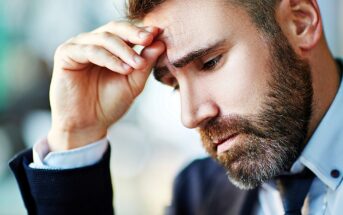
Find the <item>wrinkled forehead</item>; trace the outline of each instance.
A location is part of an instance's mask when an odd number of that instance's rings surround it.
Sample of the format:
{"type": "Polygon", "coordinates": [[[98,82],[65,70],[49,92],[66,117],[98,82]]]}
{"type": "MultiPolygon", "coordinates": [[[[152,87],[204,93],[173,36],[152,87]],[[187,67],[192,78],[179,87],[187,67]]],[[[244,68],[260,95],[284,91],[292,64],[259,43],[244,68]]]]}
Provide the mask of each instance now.
{"type": "Polygon", "coordinates": [[[212,0],[208,1],[202,0],[167,0],[167,1],[158,6],[143,19],[143,24],[146,26],[158,26],[163,32],[158,39],[165,43],[167,47],[167,55],[170,60],[174,59],[192,50],[200,45],[210,44],[220,39],[219,36],[223,36],[223,27],[227,21],[228,17],[228,9],[229,4],[225,1],[221,0],[212,0]]]}

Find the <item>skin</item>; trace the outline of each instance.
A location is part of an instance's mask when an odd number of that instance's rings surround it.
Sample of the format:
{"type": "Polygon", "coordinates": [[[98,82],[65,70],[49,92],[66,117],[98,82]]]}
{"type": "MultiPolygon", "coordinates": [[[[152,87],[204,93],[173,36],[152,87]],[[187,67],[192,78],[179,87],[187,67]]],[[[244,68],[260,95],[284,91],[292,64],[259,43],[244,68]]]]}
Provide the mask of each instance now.
{"type": "Polygon", "coordinates": [[[52,127],[48,135],[49,146],[51,151],[61,151],[84,146],[105,136],[109,126],[117,121],[128,109],[134,100],[141,92],[153,65],[157,58],[165,49],[164,44],[160,42],[153,42],[154,38],[160,33],[156,27],[140,28],[125,22],[111,22],[91,32],[78,35],[60,46],[55,53],[54,70],[50,90],[50,99],[52,115],[52,127]],[[142,45],[146,47],[139,56],[132,48],[133,45],[142,45]],[[138,63],[134,61],[137,57],[139,59],[138,63]]]}
{"type": "MultiPolygon", "coordinates": [[[[268,87],[267,83],[270,78],[267,67],[269,56],[267,44],[261,39],[262,35],[258,31],[247,13],[242,9],[225,4],[221,1],[201,2],[184,4],[180,1],[167,1],[144,18],[144,25],[154,25],[164,30],[165,37],[161,37],[167,48],[166,54],[161,57],[158,65],[166,65],[169,69],[174,80],[170,81],[167,76],[165,83],[171,85],[179,85],[182,104],[182,123],[189,128],[197,128],[203,123],[221,113],[229,114],[234,113],[243,115],[255,113],[261,104],[261,98],[266,94],[268,87]],[[194,62],[182,68],[175,68],[170,63],[190,52],[216,40],[227,39],[223,52],[227,55],[224,67],[220,72],[208,74],[199,74],[194,62]],[[219,23],[225,23],[225,27],[219,23]],[[207,35],[202,37],[198,35],[207,35]]],[[[340,74],[327,46],[322,30],[321,19],[316,1],[285,0],[276,8],[276,16],[280,26],[295,52],[303,59],[308,61],[312,69],[312,73],[315,103],[313,109],[313,115],[311,119],[309,136],[310,136],[335,96],[339,85],[340,74]]]]}
{"type": "MultiPolygon", "coordinates": [[[[268,65],[271,55],[269,47],[263,34],[258,30],[245,10],[221,1],[202,1],[190,0],[186,3],[180,0],[170,0],[158,6],[143,19],[143,26],[150,26],[150,35],[144,39],[138,38],[138,32],[145,30],[128,24],[113,22],[94,31],[77,36],[59,47],[55,56],[55,63],[50,95],[52,111],[52,127],[48,137],[50,147],[52,151],[66,150],[86,145],[105,136],[109,126],[119,120],[142,90],[152,67],[156,65],[160,75],[155,75],[160,81],[173,87],[177,87],[180,94],[182,114],[181,118],[184,125],[189,128],[202,128],[215,117],[226,115],[257,115],[263,107],[265,95],[269,92],[269,81],[273,80],[268,65]],[[131,46],[136,44],[144,45],[145,49],[141,55],[145,61],[138,65],[133,63],[131,46]],[[208,49],[210,46],[211,50],[185,63],[185,56],[200,50],[208,49]],[[213,59],[219,61],[213,69],[206,69],[213,65],[213,59]],[[131,67],[126,70],[120,65],[124,62],[131,67]]],[[[307,139],[311,136],[316,127],[330,105],[338,89],[340,76],[337,66],[329,51],[323,35],[321,18],[316,0],[284,0],[276,7],[276,18],[286,38],[296,54],[310,65],[311,69],[313,96],[312,113],[308,126],[307,139]]]]}
{"type": "Polygon", "coordinates": [[[260,98],[267,93],[267,82],[269,74],[266,72],[265,65],[268,58],[268,53],[266,44],[261,43],[256,30],[251,22],[244,23],[250,26],[242,29],[241,25],[242,19],[246,18],[243,12],[230,16],[226,16],[228,6],[219,1],[213,1],[209,3],[201,2],[196,4],[196,9],[190,10],[194,3],[181,7],[180,1],[170,1],[146,16],[145,24],[155,25],[164,30],[161,40],[165,42],[168,51],[160,59],[158,66],[164,65],[168,67],[170,74],[160,81],[173,86],[178,84],[180,88],[182,114],[181,118],[184,125],[189,128],[195,128],[221,113],[245,115],[249,113],[255,113],[261,103],[260,98]],[[176,61],[194,50],[198,50],[224,40],[222,45],[214,50],[215,52],[205,56],[197,62],[191,63],[181,68],[176,68],[170,62],[176,61]],[[224,55],[221,62],[217,66],[215,71],[200,71],[201,65],[220,54],[224,55]],[[222,23],[229,23],[224,30],[222,23]],[[207,16],[203,15],[206,11],[207,16]],[[174,79],[173,81],[167,79],[174,79]]]}

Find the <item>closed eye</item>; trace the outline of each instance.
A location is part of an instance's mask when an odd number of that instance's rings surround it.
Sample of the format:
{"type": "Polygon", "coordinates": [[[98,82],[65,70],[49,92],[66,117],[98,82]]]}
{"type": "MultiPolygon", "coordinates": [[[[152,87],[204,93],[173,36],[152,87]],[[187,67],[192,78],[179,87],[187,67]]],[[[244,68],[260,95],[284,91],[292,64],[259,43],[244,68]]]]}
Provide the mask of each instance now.
{"type": "Polygon", "coordinates": [[[224,56],[222,55],[223,54],[219,55],[216,57],[210,60],[203,64],[202,68],[200,69],[203,71],[210,71],[216,68],[216,67],[222,58],[224,56]]]}
{"type": "MultiPolygon", "coordinates": [[[[223,56],[223,54],[219,55],[203,64],[201,70],[204,71],[211,71],[215,69],[220,62],[223,56]]],[[[180,87],[178,83],[174,79],[174,83],[170,85],[173,86],[173,92],[174,92],[178,91],[180,87]]]]}

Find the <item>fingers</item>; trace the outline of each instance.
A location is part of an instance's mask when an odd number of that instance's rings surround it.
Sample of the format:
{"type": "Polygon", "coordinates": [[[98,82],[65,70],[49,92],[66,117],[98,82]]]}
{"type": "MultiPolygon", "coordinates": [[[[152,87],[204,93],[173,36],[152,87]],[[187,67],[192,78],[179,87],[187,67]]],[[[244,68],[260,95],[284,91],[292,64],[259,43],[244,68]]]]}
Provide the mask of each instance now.
{"type": "Polygon", "coordinates": [[[147,67],[142,70],[134,71],[129,77],[128,75],[128,80],[132,89],[136,96],[140,93],[143,88],[141,86],[143,83],[143,87],[150,73],[158,58],[165,50],[165,45],[161,41],[157,41],[155,42],[149,46],[143,49],[141,54],[143,58],[147,61],[147,67]]]}
{"type": "Polygon", "coordinates": [[[158,28],[154,27],[139,27],[132,24],[128,22],[111,22],[93,31],[94,33],[109,32],[121,38],[122,40],[131,44],[138,45],[147,46],[151,44],[156,36],[160,33],[159,32],[158,28]]]}
{"type": "Polygon", "coordinates": [[[128,74],[135,70],[144,70],[147,68],[151,67],[151,61],[149,53],[157,50],[161,50],[163,45],[152,45],[154,38],[160,33],[159,29],[155,27],[139,27],[127,22],[111,22],[91,32],[81,34],[69,40],[57,49],[55,56],[55,60],[59,61],[64,69],[75,70],[80,70],[86,67],[84,66],[90,63],[101,67],[105,67],[114,72],[127,75],[128,74]],[[136,45],[142,45],[149,48],[144,49],[145,54],[141,53],[141,57],[131,46],[136,45]],[[146,60],[145,57],[149,57],[146,60]]]}
{"type": "Polygon", "coordinates": [[[146,62],[144,58],[143,58],[139,55],[128,45],[120,38],[118,36],[108,32],[101,32],[103,33],[89,34],[85,34],[77,37],[72,41],[73,43],[84,44],[90,44],[102,47],[110,52],[115,56],[119,58],[124,62],[130,66],[135,69],[141,69],[145,67],[146,66],[146,62]]]}
{"type": "Polygon", "coordinates": [[[123,62],[118,58],[104,48],[100,46],[94,45],[90,45],[70,44],[71,43],[61,46],[58,51],[58,54],[66,57],[61,61],[63,69],[72,70],[77,70],[83,68],[84,64],[91,63],[98,66],[107,68],[112,71],[114,71],[121,74],[126,75],[132,72],[132,68],[123,62]]]}
{"type": "Polygon", "coordinates": [[[159,41],[155,41],[154,43],[149,46],[144,48],[142,51],[141,56],[147,61],[148,65],[148,70],[151,70],[152,68],[155,64],[159,56],[164,52],[166,48],[163,42],[159,41]]]}

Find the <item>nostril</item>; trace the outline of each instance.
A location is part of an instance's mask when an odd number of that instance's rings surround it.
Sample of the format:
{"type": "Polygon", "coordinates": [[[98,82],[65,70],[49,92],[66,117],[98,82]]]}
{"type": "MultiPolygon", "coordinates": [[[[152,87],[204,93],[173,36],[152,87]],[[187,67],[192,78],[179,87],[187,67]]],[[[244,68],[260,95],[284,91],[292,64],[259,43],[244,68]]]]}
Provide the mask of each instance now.
{"type": "Polygon", "coordinates": [[[183,112],[182,115],[182,122],[185,127],[190,128],[194,128],[201,127],[207,123],[209,121],[214,118],[218,116],[219,112],[219,109],[217,108],[207,108],[203,106],[203,108],[197,110],[193,112],[194,111],[190,111],[186,113],[183,112]]]}
{"type": "Polygon", "coordinates": [[[197,111],[198,126],[204,125],[205,124],[210,120],[218,116],[219,114],[219,110],[218,106],[211,102],[208,102],[204,104],[198,107],[200,108],[197,111]]]}

